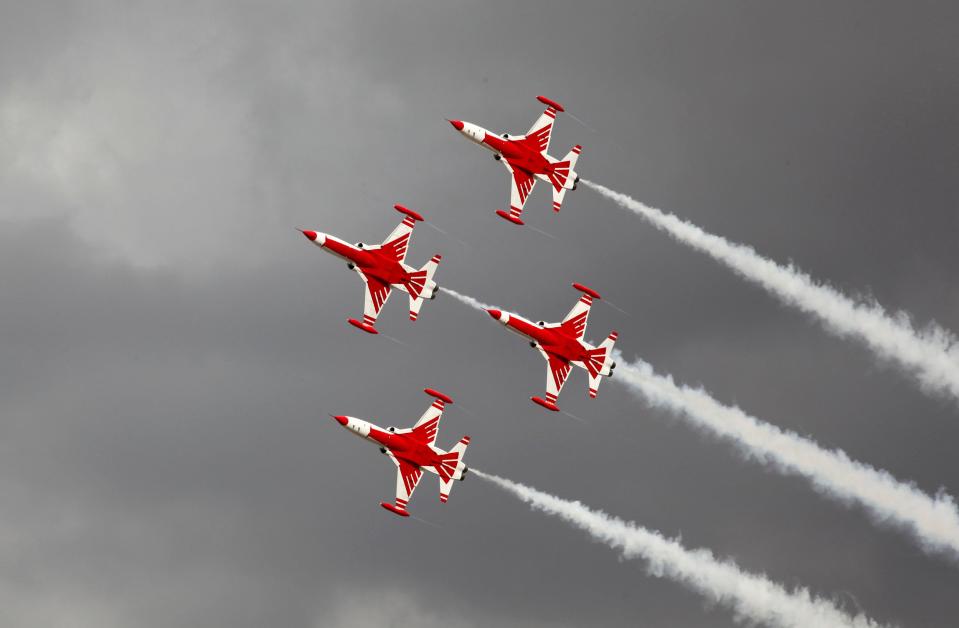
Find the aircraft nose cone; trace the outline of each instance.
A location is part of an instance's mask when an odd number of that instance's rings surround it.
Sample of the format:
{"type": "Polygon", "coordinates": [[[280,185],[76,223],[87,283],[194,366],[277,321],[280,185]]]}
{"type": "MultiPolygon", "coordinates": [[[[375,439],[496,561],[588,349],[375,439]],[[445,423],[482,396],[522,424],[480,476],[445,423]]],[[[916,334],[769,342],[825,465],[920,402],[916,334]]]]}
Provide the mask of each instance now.
{"type": "Polygon", "coordinates": [[[300,230],[304,236],[310,240],[315,242],[317,240],[318,236],[317,232],[310,230],[300,230]]]}
{"type": "Polygon", "coordinates": [[[464,123],[462,121],[458,120],[449,120],[449,121],[454,128],[459,131],[462,131],[464,127],[464,123]]]}
{"type": "Polygon", "coordinates": [[[501,319],[502,315],[501,311],[497,309],[486,309],[487,313],[493,318],[497,321],[501,319]]]}
{"type": "Polygon", "coordinates": [[[330,415],[333,419],[337,421],[340,425],[345,426],[348,424],[348,419],[346,416],[330,415]]]}

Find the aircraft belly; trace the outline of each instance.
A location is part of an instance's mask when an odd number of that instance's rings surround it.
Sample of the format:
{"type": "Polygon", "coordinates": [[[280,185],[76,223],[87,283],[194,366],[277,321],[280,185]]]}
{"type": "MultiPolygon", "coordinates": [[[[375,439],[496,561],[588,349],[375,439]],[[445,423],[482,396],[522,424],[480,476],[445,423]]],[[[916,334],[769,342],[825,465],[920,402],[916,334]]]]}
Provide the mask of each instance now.
{"type": "Polygon", "coordinates": [[[438,461],[437,457],[434,452],[424,445],[418,443],[414,445],[407,445],[402,452],[398,454],[394,451],[394,455],[399,459],[426,470],[438,461]]]}
{"type": "Polygon", "coordinates": [[[579,347],[573,348],[566,346],[566,343],[545,343],[541,346],[548,352],[568,362],[573,362],[580,361],[583,353],[579,347]]]}
{"type": "Polygon", "coordinates": [[[370,266],[362,266],[363,273],[368,277],[374,278],[384,283],[394,285],[399,284],[403,276],[394,271],[394,272],[377,265],[370,266]]]}

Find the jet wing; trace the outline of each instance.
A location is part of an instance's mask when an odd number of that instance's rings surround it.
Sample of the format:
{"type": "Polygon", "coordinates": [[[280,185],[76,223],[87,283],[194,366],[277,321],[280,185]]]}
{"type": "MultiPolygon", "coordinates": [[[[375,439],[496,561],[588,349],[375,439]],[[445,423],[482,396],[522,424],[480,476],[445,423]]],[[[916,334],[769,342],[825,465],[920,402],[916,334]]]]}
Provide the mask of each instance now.
{"type": "Polygon", "coordinates": [[[391,452],[388,452],[391,459],[397,467],[396,496],[396,507],[402,511],[406,511],[406,506],[419,482],[424,472],[418,467],[402,460],[397,459],[391,452]]]}
{"type": "Polygon", "coordinates": [[[428,444],[433,446],[437,437],[439,425],[445,405],[443,400],[437,398],[427,409],[412,429],[412,433],[428,444]]]}
{"type": "Polygon", "coordinates": [[[577,339],[582,339],[585,333],[587,322],[593,299],[589,294],[584,293],[572,308],[562,322],[561,327],[577,339]]]}
{"type": "Polygon", "coordinates": [[[360,275],[366,284],[364,308],[364,323],[370,326],[374,325],[378,315],[389,296],[392,289],[391,285],[383,282],[375,277],[369,277],[360,271],[360,275]]]}
{"type": "Polygon", "coordinates": [[[557,110],[552,106],[548,106],[541,116],[536,120],[526,135],[526,140],[531,146],[534,149],[541,153],[547,153],[557,110]]]}
{"type": "Polygon", "coordinates": [[[410,238],[416,222],[412,216],[407,215],[404,219],[387,237],[381,246],[382,250],[391,254],[397,261],[402,263],[405,259],[409,244],[410,238]]]}
{"type": "Polygon", "coordinates": [[[536,178],[519,169],[515,169],[509,164],[507,159],[504,158],[500,160],[511,174],[510,216],[518,220],[523,210],[526,201],[535,186],[536,178]]]}
{"type": "Polygon", "coordinates": [[[552,354],[546,354],[548,365],[548,369],[546,381],[546,400],[551,404],[556,404],[556,401],[572,369],[570,362],[552,354]]]}

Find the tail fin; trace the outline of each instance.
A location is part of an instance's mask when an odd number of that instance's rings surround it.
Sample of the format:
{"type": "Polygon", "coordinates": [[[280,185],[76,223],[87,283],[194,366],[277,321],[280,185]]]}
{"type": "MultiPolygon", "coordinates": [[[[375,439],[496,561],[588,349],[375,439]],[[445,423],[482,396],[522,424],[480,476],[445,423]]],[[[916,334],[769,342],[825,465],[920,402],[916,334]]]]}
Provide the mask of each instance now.
{"type": "Polygon", "coordinates": [[[404,283],[410,297],[410,319],[416,321],[423,302],[427,299],[432,299],[438,288],[432,278],[435,273],[442,256],[437,253],[419,270],[409,273],[404,283]]]}
{"type": "Polygon", "coordinates": [[[550,180],[553,185],[553,209],[556,213],[560,211],[566,191],[571,189],[575,189],[578,176],[575,172],[575,165],[582,148],[581,146],[577,145],[565,156],[564,160],[553,164],[553,170],[549,176],[550,180]]]}
{"type": "Polygon", "coordinates": [[[440,501],[444,503],[448,500],[452,485],[454,480],[463,480],[469,470],[463,462],[466,449],[470,442],[470,436],[464,436],[449,452],[441,455],[441,462],[436,468],[437,472],[440,477],[440,501]]]}
{"type": "Polygon", "coordinates": [[[606,339],[596,348],[589,351],[586,362],[586,366],[589,373],[589,395],[592,399],[596,397],[601,378],[605,376],[612,376],[616,364],[612,360],[612,354],[615,343],[618,337],[617,331],[612,331],[606,339]]]}

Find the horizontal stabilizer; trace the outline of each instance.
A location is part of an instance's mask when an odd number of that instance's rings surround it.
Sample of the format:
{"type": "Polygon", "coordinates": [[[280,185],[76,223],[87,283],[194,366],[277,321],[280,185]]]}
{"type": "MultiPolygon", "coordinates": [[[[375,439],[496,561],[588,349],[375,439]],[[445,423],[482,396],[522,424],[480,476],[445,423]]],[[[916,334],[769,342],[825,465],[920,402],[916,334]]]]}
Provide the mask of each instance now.
{"type": "Polygon", "coordinates": [[[438,474],[440,477],[440,501],[445,504],[449,497],[454,481],[464,479],[468,469],[463,462],[463,458],[466,450],[471,440],[469,436],[464,436],[449,452],[441,455],[441,462],[437,469],[438,474]]]}
{"type": "Polygon", "coordinates": [[[552,165],[553,170],[548,176],[553,186],[553,209],[556,213],[560,211],[564,198],[567,191],[576,188],[576,184],[579,178],[575,171],[576,162],[582,150],[581,146],[577,145],[565,156],[563,160],[552,165]]]}
{"type": "Polygon", "coordinates": [[[612,331],[599,347],[588,352],[588,356],[585,364],[589,374],[589,396],[594,399],[597,395],[599,385],[603,376],[612,376],[616,364],[612,360],[613,349],[618,336],[617,331],[612,331]]]}
{"type": "Polygon", "coordinates": [[[409,273],[403,285],[409,294],[410,302],[410,318],[413,322],[417,319],[424,300],[433,299],[439,288],[433,279],[435,273],[442,258],[440,254],[435,254],[421,269],[409,273]]]}

